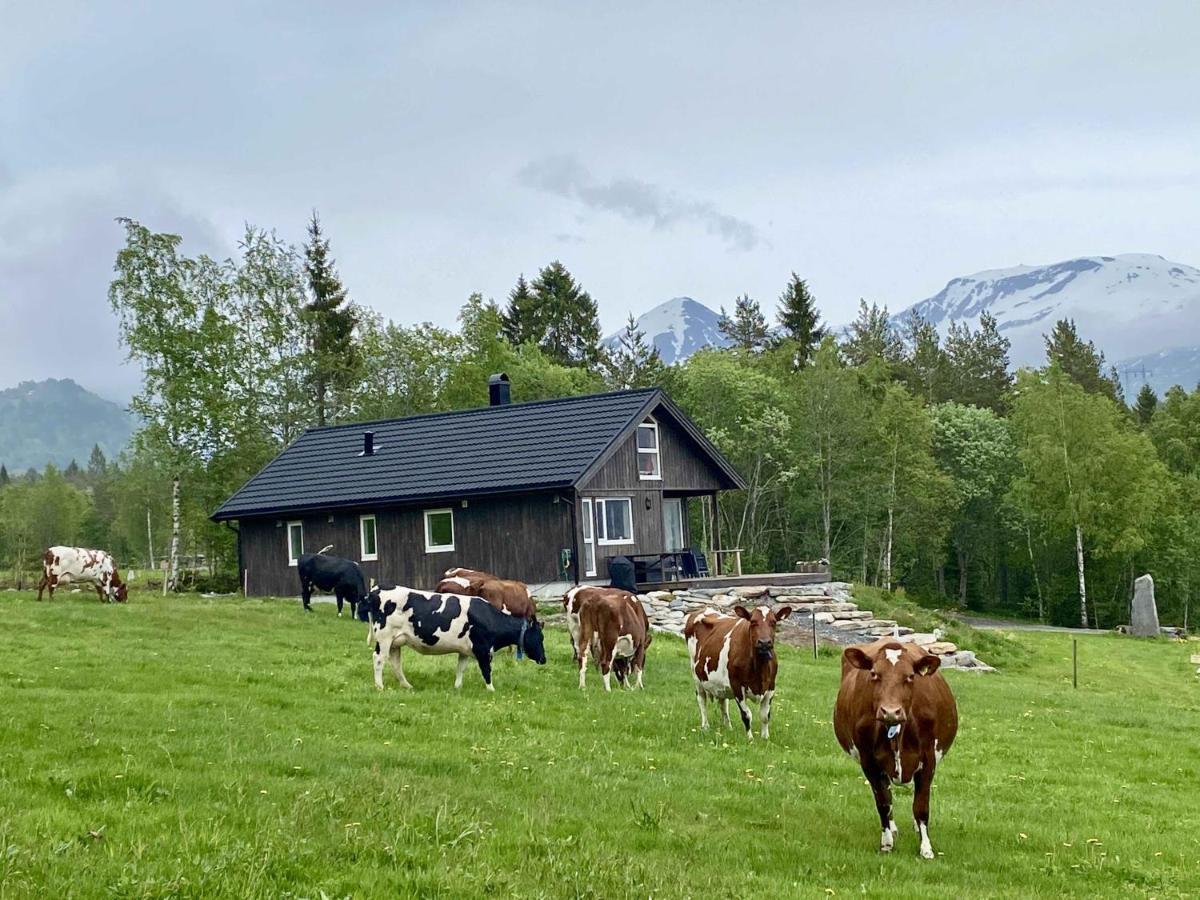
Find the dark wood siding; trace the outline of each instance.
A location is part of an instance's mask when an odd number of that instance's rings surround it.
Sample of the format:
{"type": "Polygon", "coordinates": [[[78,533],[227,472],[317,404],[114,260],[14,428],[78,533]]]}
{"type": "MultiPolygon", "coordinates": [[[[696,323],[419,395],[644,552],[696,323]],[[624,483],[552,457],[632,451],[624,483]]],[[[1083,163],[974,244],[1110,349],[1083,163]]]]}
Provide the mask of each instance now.
{"type": "Polygon", "coordinates": [[[424,588],[433,587],[446,569],[455,566],[477,568],[536,584],[558,579],[559,550],[571,547],[571,504],[550,494],[533,494],[504,498],[471,499],[465,508],[457,501],[432,504],[428,506],[361,510],[282,518],[245,520],[240,523],[244,566],[248,573],[248,593],[259,596],[297,596],[300,590],[296,568],[288,565],[287,522],[299,520],[304,523],[304,550],[311,553],[331,544],[333,554],[358,561],[368,579],[424,588]],[[455,551],[426,553],[424,535],[424,510],[450,507],[454,511],[455,551]],[[377,561],[360,561],[359,516],[367,513],[376,515],[377,561]]]}

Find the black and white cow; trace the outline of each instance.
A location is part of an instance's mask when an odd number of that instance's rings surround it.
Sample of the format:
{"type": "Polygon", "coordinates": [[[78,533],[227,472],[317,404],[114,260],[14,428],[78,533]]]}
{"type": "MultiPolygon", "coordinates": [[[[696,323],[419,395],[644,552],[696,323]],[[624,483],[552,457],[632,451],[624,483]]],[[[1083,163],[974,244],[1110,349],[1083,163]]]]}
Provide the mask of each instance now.
{"type": "Polygon", "coordinates": [[[472,656],[476,660],[487,689],[492,691],[491,664],[494,651],[509,646],[517,647],[519,659],[523,652],[540,665],[546,662],[541,625],[534,620],[513,617],[497,609],[483,598],[446,593],[423,592],[403,587],[380,587],[376,586],[359,607],[360,618],[371,623],[370,637],[374,643],[374,675],[376,687],[383,690],[383,660],[388,659],[402,687],[408,689],[412,687],[403,673],[401,651],[406,646],[424,655],[459,654],[454,688],[461,688],[464,672],[472,656]]]}
{"type": "Polygon", "coordinates": [[[298,560],[297,568],[300,581],[302,602],[305,609],[311,611],[310,601],[314,588],[336,594],[338,617],[342,615],[344,601],[349,601],[352,616],[356,614],[356,608],[367,596],[367,585],[360,567],[351,560],[322,553],[304,554],[298,560]]]}

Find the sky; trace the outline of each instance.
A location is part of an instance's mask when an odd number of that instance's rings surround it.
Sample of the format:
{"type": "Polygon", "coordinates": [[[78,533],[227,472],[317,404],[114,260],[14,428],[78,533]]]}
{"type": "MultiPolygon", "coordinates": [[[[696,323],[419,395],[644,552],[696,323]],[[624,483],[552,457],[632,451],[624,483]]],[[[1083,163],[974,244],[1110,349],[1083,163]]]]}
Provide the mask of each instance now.
{"type": "Polygon", "coordinates": [[[319,210],[350,296],[400,323],[454,324],[457,309],[473,290],[503,301],[518,276],[560,258],[597,301],[605,331],[673,296],[687,295],[716,308],[746,291],[770,310],[792,271],[806,278],[827,320],[842,324],[862,297],[900,311],[963,273],[1088,255],[1148,252],[1200,266],[1199,3],[1181,2],[638,3],[73,3],[0,1],[0,384],[63,376],[120,402],[138,388],[137,372],[124,360],[106,295],[123,215],[183,236],[185,251],[229,256],[247,222],[299,243],[310,211],[319,210]]]}

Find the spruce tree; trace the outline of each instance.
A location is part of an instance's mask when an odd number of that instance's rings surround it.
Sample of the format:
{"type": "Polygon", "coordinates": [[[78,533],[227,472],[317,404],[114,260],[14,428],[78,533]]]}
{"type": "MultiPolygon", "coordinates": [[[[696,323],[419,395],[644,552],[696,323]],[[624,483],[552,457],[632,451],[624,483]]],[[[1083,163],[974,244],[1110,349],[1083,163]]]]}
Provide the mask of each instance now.
{"type": "Polygon", "coordinates": [[[522,272],[509,296],[502,318],[502,332],[506,340],[515,347],[529,340],[537,340],[538,336],[536,317],[535,299],[522,272]]]}
{"type": "Polygon", "coordinates": [[[358,311],[349,301],[330,254],[330,243],[323,233],[315,210],[307,229],[308,237],[304,250],[309,299],[304,308],[310,362],[308,379],[313,392],[317,424],[325,425],[336,408],[335,395],[350,384],[360,362],[353,338],[358,321],[358,311]]]}
{"type": "Polygon", "coordinates": [[[90,454],[87,470],[89,475],[93,480],[104,474],[107,470],[107,461],[105,455],[98,444],[94,444],[90,454]]]}
{"type": "Polygon", "coordinates": [[[798,365],[802,367],[807,364],[815,350],[827,333],[827,329],[821,324],[815,301],[805,281],[793,271],[789,283],[779,299],[778,320],[786,335],[796,343],[796,353],[798,365]]]}
{"type": "Polygon", "coordinates": [[[639,329],[631,313],[625,326],[619,334],[617,347],[605,353],[601,364],[606,382],[615,389],[629,389],[662,385],[666,374],[666,367],[657,348],[646,342],[644,332],[639,329]]]}
{"type": "Polygon", "coordinates": [[[1057,364],[1068,378],[1089,393],[1104,395],[1116,402],[1120,402],[1119,382],[1114,371],[1106,375],[1104,354],[1096,349],[1092,341],[1083,341],[1079,335],[1073,319],[1063,319],[1056,322],[1050,334],[1044,337],[1048,364],[1057,364]]]}
{"type": "Polygon", "coordinates": [[[854,366],[862,366],[874,360],[881,361],[891,367],[897,366],[903,362],[903,341],[892,323],[886,306],[880,307],[874,303],[869,306],[860,298],[858,316],[850,326],[850,334],[843,348],[847,360],[854,366]]]}
{"type": "Polygon", "coordinates": [[[600,331],[597,304],[574,278],[560,261],[556,260],[541,270],[529,287],[532,298],[529,317],[525,317],[520,327],[523,340],[536,342],[551,360],[565,366],[586,366],[595,362],[599,352],[600,331]]]}
{"type": "Polygon", "coordinates": [[[1136,418],[1140,425],[1144,427],[1149,425],[1158,404],[1158,397],[1150,385],[1144,383],[1138,393],[1134,407],[1136,418]]]}
{"type": "Polygon", "coordinates": [[[11,478],[8,472],[6,465],[0,463],[0,487],[8,486],[11,482],[11,478]]]}
{"type": "Polygon", "coordinates": [[[769,334],[765,318],[757,301],[752,299],[747,293],[735,299],[735,306],[732,316],[726,313],[725,307],[721,307],[718,328],[735,346],[745,350],[758,350],[765,346],[769,338],[769,334]]]}
{"type": "Polygon", "coordinates": [[[947,399],[947,375],[948,365],[946,354],[940,345],[940,337],[936,327],[918,313],[912,313],[905,326],[905,338],[907,349],[905,379],[911,392],[930,405],[947,399]]]}
{"type": "Polygon", "coordinates": [[[1012,381],[1008,354],[1010,343],[999,331],[997,320],[986,312],[981,315],[979,330],[973,331],[966,323],[953,323],[950,327],[945,344],[948,373],[948,396],[959,403],[1003,413],[1007,408],[1012,381]]]}

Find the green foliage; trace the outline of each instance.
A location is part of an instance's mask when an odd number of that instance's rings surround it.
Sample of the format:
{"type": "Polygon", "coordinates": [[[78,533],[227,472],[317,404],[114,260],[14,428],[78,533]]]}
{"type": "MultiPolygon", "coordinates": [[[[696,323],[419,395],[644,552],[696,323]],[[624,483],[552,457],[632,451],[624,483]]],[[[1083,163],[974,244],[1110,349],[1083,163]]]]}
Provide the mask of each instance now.
{"type": "Polygon", "coordinates": [[[308,226],[304,267],[309,295],[302,314],[311,361],[308,384],[314,395],[317,425],[324,425],[328,419],[335,418],[339,406],[337,396],[354,382],[360,362],[359,352],[353,340],[360,313],[349,301],[330,254],[330,243],[322,232],[318,216],[315,210],[308,226]]]}
{"type": "Polygon", "coordinates": [[[858,314],[849,329],[849,335],[842,348],[845,357],[851,366],[860,367],[878,366],[887,375],[897,371],[903,360],[904,351],[902,338],[892,323],[886,305],[881,307],[874,303],[868,306],[865,300],[860,300],[858,314]]]}
{"type": "Polygon", "coordinates": [[[532,283],[527,285],[522,275],[510,296],[508,305],[500,321],[501,327],[499,334],[514,346],[529,343],[537,345],[553,362],[566,366],[588,366],[596,362],[600,337],[597,305],[560,261],[556,260],[539,271],[532,283]]]}
{"type": "Polygon", "coordinates": [[[1158,398],[1152,387],[1148,384],[1143,384],[1136,398],[1134,406],[1134,413],[1139,425],[1144,427],[1149,425],[1153,418],[1154,411],[1158,404],[1158,398]]]}
{"type": "Polygon", "coordinates": [[[1104,372],[1105,360],[1104,354],[1095,347],[1092,341],[1083,341],[1080,337],[1073,319],[1063,319],[1056,322],[1050,334],[1044,337],[1048,365],[1057,367],[1073,382],[1088,392],[1101,394],[1116,402],[1121,401],[1121,390],[1119,380],[1114,374],[1104,372]]]}
{"type": "Polygon", "coordinates": [[[758,303],[747,294],[736,298],[732,315],[727,314],[724,306],[721,307],[718,327],[721,333],[732,342],[735,347],[742,350],[751,351],[760,349],[767,344],[769,336],[766,320],[758,303]]]}
{"type": "Polygon", "coordinates": [[[667,370],[656,347],[646,343],[644,332],[637,328],[636,321],[631,313],[625,326],[619,334],[617,346],[603,353],[600,359],[600,366],[607,384],[610,388],[618,390],[658,386],[663,384],[666,378],[667,370]]]}
{"type": "Polygon", "coordinates": [[[979,329],[973,332],[968,325],[955,323],[950,326],[945,344],[947,382],[945,399],[1003,413],[1007,407],[1013,379],[1009,371],[1008,351],[1011,343],[999,333],[996,318],[985,312],[981,317],[979,329]]]}
{"type": "Polygon", "coordinates": [[[816,303],[805,281],[792,271],[791,279],[779,299],[778,321],[784,333],[795,345],[793,349],[795,364],[799,367],[806,365],[828,332],[821,322],[816,303]]]}

